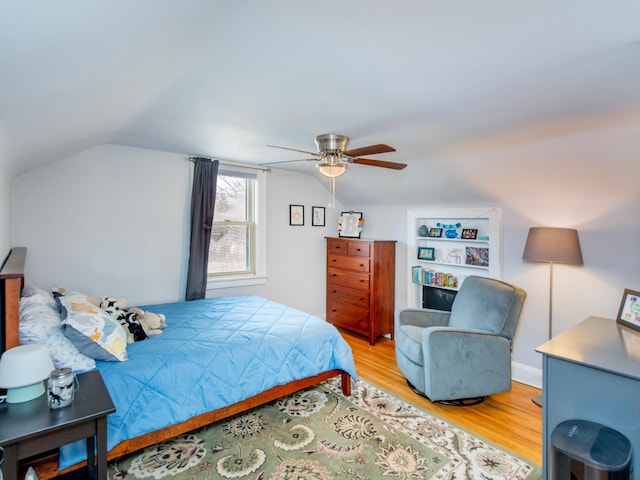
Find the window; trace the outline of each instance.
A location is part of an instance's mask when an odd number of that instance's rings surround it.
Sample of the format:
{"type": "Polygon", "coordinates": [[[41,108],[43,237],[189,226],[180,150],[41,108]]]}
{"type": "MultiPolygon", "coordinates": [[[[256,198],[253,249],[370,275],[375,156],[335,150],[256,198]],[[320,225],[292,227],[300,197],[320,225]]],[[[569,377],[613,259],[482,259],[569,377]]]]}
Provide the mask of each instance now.
{"type": "Polygon", "coordinates": [[[266,275],[264,266],[265,242],[265,205],[266,177],[264,172],[232,167],[220,166],[217,179],[216,200],[208,263],[208,288],[222,288],[263,283],[266,275]]]}

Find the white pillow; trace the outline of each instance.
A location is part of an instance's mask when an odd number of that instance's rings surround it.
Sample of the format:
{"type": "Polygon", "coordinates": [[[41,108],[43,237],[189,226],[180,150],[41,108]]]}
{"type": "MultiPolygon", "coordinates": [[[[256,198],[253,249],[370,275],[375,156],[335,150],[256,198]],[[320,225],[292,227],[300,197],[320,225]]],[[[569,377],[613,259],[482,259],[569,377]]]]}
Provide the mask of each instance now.
{"type": "Polygon", "coordinates": [[[19,336],[21,344],[46,344],[56,368],[70,368],[75,371],[85,371],[95,368],[95,360],[81,353],[63,333],[61,327],[61,318],[55,300],[51,306],[46,296],[33,295],[21,297],[19,307],[20,314],[19,321],[19,336]]]}
{"type": "Polygon", "coordinates": [[[33,285],[27,285],[22,288],[21,297],[27,297],[31,298],[36,301],[40,301],[49,305],[53,308],[57,308],[57,303],[52,293],[42,289],[33,285]]]}

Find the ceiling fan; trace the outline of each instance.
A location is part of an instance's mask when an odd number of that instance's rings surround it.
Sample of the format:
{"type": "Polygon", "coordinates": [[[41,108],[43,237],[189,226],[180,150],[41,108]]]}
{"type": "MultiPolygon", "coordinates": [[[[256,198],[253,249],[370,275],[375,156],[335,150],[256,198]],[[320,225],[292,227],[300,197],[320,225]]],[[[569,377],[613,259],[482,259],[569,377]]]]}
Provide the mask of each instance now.
{"type": "Polygon", "coordinates": [[[349,164],[358,164],[400,170],[406,168],[406,164],[360,157],[382,153],[395,152],[394,148],[384,144],[378,144],[349,150],[345,150],[349,142],[349,137],[338,134],[324,134],[314,137],[318,152],[313,152],[268,144],[268,147],[278,148],[312,155],[312,158],[273,162],[262,164],[269,165],[302,161],[317,161],[316,167],[321,174],[330,178],[335,178],[345,173],[349,164]]]}

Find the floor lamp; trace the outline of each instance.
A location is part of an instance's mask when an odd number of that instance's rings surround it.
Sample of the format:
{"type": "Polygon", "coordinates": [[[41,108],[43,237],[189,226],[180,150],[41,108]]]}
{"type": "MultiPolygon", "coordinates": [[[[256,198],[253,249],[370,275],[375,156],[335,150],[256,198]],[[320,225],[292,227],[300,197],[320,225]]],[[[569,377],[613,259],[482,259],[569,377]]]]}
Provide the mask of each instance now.
{"type": "MultiPolygon", "coordinates": [[[[553,290],[553,264],[558,263],[578,265],[583,265],[583,260],[577,230],[566,228],[540,227],[532,227],[529,231],[523,255],[524,260],[550,263],[549,298],[548,331],[548,338],[552,339],[552,308],[553,304],[552,300],[553,290]]],[[[542,406],[542,396],[538,395],[532,398],[536,404],[542,406]]]]}

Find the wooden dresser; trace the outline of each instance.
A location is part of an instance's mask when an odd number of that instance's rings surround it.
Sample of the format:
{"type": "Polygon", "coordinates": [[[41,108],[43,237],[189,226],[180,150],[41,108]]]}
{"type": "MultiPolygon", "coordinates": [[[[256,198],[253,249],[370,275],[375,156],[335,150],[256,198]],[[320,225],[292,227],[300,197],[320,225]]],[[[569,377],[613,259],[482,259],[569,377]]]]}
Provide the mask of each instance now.
{"type": "Polygon", "coordinates": [[[395,287],[395,241],[327,237],[327,271],[326,320],[339,327],[367,336],[371,345],[375,345],[377,337],[386,334],[393,335],[395,287]]]}

